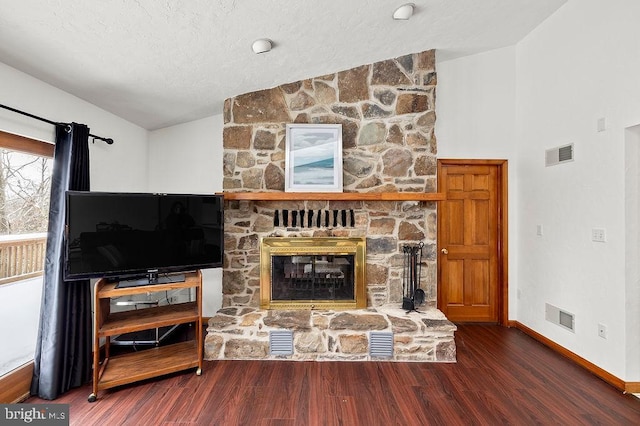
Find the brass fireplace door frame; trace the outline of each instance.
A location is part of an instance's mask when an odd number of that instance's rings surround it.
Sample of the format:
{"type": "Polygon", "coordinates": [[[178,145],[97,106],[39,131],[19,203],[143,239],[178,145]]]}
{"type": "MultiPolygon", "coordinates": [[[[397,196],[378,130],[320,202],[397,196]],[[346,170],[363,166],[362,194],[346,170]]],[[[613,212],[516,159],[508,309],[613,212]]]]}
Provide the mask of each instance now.
{"type": "Polygon", "coordinates": [[[260,250],[260,309],[320,309],[335,310],[358,309],[366,308],[367,304],[366,285],[366,239],[361,237],[265,237],[261,239],[260,250]],[[289,255],[354,255],[355,263],[355,278],[354,300],[301,300],[289,301],[271,300],[271,256],[288,256],[289,255]]]}

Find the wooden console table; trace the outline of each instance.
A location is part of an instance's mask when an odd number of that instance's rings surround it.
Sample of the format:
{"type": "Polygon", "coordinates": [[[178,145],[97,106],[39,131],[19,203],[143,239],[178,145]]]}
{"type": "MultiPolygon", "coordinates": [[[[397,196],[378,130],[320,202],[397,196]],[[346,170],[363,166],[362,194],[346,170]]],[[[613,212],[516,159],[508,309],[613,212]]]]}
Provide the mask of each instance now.
{"type": "Polygon", "coordinates": [[[196,374],[201,375],[203,360],[202,311],[202,280],[201,271],[185,274],[185,280],[181,282],[154,284],[123,288],[116,288],[117,283],[110,283],[103,279],[98,280],[95,285],[94,343],[93,348],[93,389],[87,401],[93,402],[97,399],[98,391],[155,377],[191,368],[197,368],[196,374]],[[195,339],[114,356],[110,356],[110,339],[118,335],[166,326],[193,323],[195,330],[195,339]],[[153,292],[174,290],[186,288],[196,288],[196,301],[111,313],[110,308],[111,298],[153,292]],[[105,338],[104,347],[104,358],[101,359],[100,339],[105,338]]]}

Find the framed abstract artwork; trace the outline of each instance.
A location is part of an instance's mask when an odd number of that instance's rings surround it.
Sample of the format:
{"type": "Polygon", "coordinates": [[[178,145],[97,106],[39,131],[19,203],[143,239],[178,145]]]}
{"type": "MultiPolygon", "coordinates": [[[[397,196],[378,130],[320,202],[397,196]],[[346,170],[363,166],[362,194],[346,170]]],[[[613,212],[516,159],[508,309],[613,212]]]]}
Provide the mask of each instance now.
{"type": "Polygon", "coordinates": [[[342,124],[287,124],[286,131],[285,180],[285,192],[343,192],[342,154],[342,124]]]}

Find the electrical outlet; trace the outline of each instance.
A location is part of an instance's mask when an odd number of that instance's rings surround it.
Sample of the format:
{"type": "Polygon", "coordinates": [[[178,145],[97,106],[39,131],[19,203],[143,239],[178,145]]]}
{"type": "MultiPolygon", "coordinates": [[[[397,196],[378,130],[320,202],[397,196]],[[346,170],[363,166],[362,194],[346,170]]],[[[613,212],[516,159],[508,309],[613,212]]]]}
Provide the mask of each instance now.
{"type": "Polygon", "coordinates": [[[598,326],[598,336],[604,339],[608,338],[607,337],[607,329],[606,325],[599,323],[598,326]]]}
{"type": "Polygon", "coordinates": [[[542,236],[543,234],[543,226],[542,224],[538,224],[537,227],[537,234],[538,236],[542,236]]]}
{"type": "Polygon", "coordinates": [[[603,228],[592,228],[592,241],[597,242],[606,242],[606,230],[603,228]]]}

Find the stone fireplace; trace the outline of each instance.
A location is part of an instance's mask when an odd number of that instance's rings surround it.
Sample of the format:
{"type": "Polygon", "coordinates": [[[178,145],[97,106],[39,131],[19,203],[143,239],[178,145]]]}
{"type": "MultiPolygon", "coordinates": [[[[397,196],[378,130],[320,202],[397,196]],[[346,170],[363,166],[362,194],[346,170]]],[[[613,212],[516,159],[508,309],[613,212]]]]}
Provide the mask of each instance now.
{"type": "MultiPolygon", "coordinates": [[[[249,200],[225,200],[225,253],[223,273],[223,308],[210,320],[205,347],[205,359],[280,359],[268,350],[272,331],[289,330],[293,332],[293,354],[283,358],[296,360],[323,359],[362,360],[376,358],[368,352],[374,332],[393,333],[394,360],[455,361],[454,326],[436,308],[436,204],[432,201],[337,201],[317,199],[298,199],[289,201],[249,200]],[[261,241],[288,240],[315,238],[336,238],[359,239],[365,242],[364,285],[354,291],[360,296],[352,307],[333,300],[334,305],[320,305],[316,298],[290,301],[292,292],[309,290],[310,282],[304,272],[326,268],[317,283],[331,300],[330,288],[335,292],[349,271],[344,264],[349,262],[348,257],[329,265],[329,254],[301,252],[297,259],[281,266],[284,276],[302,274],[297,282],[279,286],[281,301],[265,297],[274,290],[260,285],[266,280],[260,252],[261,241]],[[420,286],[425,292],[425,304],[417,312],[407,313],[401,310],[403,294],[403,245],[424,242],[423,265],[420,286]],[[282,222],[283,212],[331,212],[329,221],[282,222]]],[[[436,192],[435,91],[436,87],[435,52],[430,50],[234,97],[225,101],[223,138],[224,152],[224,192],[284,192],[286,123],[342,124],[344,192],[367,193],[409,192],[436,192]]]]}
{"type": "Polygon", "coordinates": [[[327,237],[311,238],[300,237],[292,238],[275,237],[262,239],[260,250],[261,283],[260,290],[261,309],[359,309],[367,307],[365,274],[366,258],[366,240],[362,238],[353,238],[327,237]]]}

